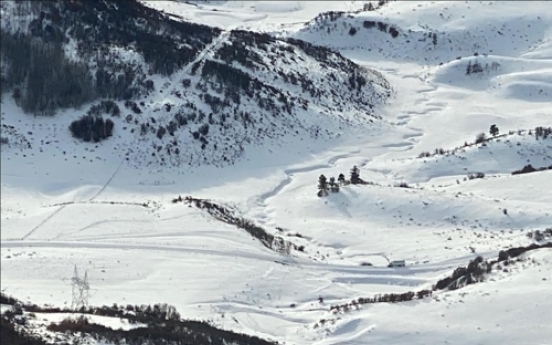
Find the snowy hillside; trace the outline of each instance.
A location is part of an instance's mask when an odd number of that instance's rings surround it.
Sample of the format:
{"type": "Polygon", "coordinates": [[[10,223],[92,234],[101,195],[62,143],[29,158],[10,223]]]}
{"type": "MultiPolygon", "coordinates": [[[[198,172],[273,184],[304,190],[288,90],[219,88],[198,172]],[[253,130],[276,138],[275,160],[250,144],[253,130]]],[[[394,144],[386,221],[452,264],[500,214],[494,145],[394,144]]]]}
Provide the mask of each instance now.
{"type": "Polygon", "coordinates": [[[548,10],[550,5],[545,2],[536,2],[531,6],[522,6],[515,2],[487,1],[462,2],[452,1],[442,1],[438,3],[424,2],[389,2],[376,11],[334,12],[323,13],[298,30],[294,29],[287,34],[315,43],[321,43],[340,50],[361,50],[372,59],[398,61],[410,61],[435,64],[448,62],[452,60],[476,54],[481,55],[520,56],[546,60],[550,58],[549,23],[552,17],[548,10]]]}
{"type": "MultiPolygon", "coordinates": [[[[266,35],[245,31],[225,31],[171,19],[137,3],[127,2],[119,6],[98,1],[76,5],[66,3],[37,5],[29,2],[17,3],[7,2],[2,5],[4,15],[3,28],[5,37],[29,33],[30,37],[48,34],[60,42],[68,59],[87,64],[81,73],[89,73],[93,81],[84,80],[78,87],[95,87],[86,98],[77,98],[70,104],[50,102],[36,105],[33,91],[38,80],[24,81],[28,86],[17,84],[18,71],[22,68],[14,57],[20,46],[15,42],[5,49],[4,60],[5,78],[22,95],[18,101],[26,112],[52,115],[72,105],[91,108],[106,99],[118,101],[114,106],[116,113],[101,108],[95,114],[109,113],[113,116],[115,143],[111,143],[121,158],[127,158],[130,165],[137,167],[228,165],[244,158],[247,147],[265,145],[286,145],[300,137],[305,140],[330,139],[355,126],[366,126],[367,131],[379,116],[376,111],[392,94],[390,86],[383,76],[376,71],[358,66],[336,52],[295,40],[278,40],[266,35]],[[116,33],[108,45],[101,33],[110,29],[128,13],[137,14],[136,22],[128,21],[116,33]],[[84,23],[93,24],[97,15],[101,24],[92,33],[84,23]],[[59,11],[67,13],[63,23],[59,21],[59,11]],[[94,47],[102,51],[103,55],[94,54],[94,47]],[[56,37],[66,31],[66,37],[56,37]]],[[[10,112],[3,115],[3,123],[14,127],[23,140],[36,141],[17,124],[23,115],[11,107],[10,112]]],[[[64,115],[63,124],[67,126],[84,112],[64,115]]],[[[52,136],[51,141],[67,141],[68,133],[63,131],[52,136]]],[[[56,94],[42,96],[58,99],[56,94]]],[[[71,150],[70,145],[64,145],[64,151],[71,150]]]]}
{"type": "MultiPolygon", "coordinates": [[[[70,339],[76,335],[47,332],[65,327],[85,332],[91,345],[112,344],[93,335],[121,326],[119,335],[139,336],[148,323],[128,314],[121,320],[112,316],[117,309],[137,312],[157,303],[173,305],[185,322],[200,321],[197,336],[228,343],[235,332],[246,334],[233,342],[247,344],[247,339],[288,345],[443,344],[548,344],[552,338],[552,284],[552,49],[552,4],[548,2],[503,1],[433,2],[204,1],[140,1],[145,7],[127,8],[128,3],[97,3],[90,15],[79,15],[87,2],[63,2],[68,24],[58,24],[71,39],[63,43],[65,57],[86,62],[88,72],[99,67],[94,49],[88,52],[85,37],[110,51],[102,66],[108,75],[117,69],[133,77],[104,79],[103,96],[70,92],[70,97],[52,99],[64,106],[53,117],[24,114],[20,107],[54,106],[53,102],[27,104],[24,93],[5,92],[2,101],[1,230],[2,292],[22,301],[62,308],[71,306],[73,267],[88,274],[90,307],[114,306],[88,318],[98,326],[59,324],[71,310],[39,311],[34,319],[26,309],[27,332],[44,334],[43,339],[70,339]],[[105,122],[83,136],[92,143],[71,136],[70,123],[87,112],[115,123],[110,137],[105,122]],[[122,90],[132,90],[132,102],[117,98],[122,90]],[[76,110],[71,105],[81,97],[91,97],[76,110]],[[113,33],[106,42],[98,38],[101,32],[113,33]],[[139,321],[133,330],[125,319],[139,321]]],[[[2,21],[4,31],[24,27],[46,37],[56,29],[46,29],[57,13],[45,11],[42,32],[25,10],[11,12],[13,21],[2,21]]],[[[7,53],[19,47],[14,39],[2,54],[3,81],[11,82],[30,70],[7,53]]],[[[1,305],[3,327],[21,327],[10,316],[11,303],[1,305]]],[[[61,59],[71,74],[85,84],[78,66],[61,59]]],[[[49,74],[51,91],[68,81],[49,74]]],[[[14,11],[13,3],[2,2],[2,11],[14,11]]]]}

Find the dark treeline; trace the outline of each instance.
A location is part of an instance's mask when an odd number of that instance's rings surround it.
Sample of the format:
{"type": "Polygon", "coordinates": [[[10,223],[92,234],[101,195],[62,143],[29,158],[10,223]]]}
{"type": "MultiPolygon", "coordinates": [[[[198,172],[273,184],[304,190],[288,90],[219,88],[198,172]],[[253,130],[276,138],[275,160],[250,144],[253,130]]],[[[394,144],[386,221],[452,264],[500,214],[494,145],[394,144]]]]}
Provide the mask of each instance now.
{"type": "Polygon", "coordinates": [[[432,290],[421,290],[416,292],[412,291],[401,293],[391,293],[379,294],[372,297],[361,297],[348,303],[343,304],[339,305],[334,305],[330,307],[330,311],[333,311],[334,313],[338,313],[342,311],[347,312],[354,308],[359,309],[361,304],[384,303],[397,303],[402,302],[411,301],[415,299],[423,299],[432,295],[432,290]]]}
{"type": "Polygon", "coordinates": [[[246,231],[252,236],[260,241],[265,246],[268,248],[284,254],[289,255],[292,249],[303,252],[305,250],[304,246],[298,246],[289,241],[286,240],[279,236],[275,236],[269,233],[263,228],[255,224],[251,221],[242,217],[237,216],[231,208],[218,204],[206,199],[199,199],[188,196],[183,199],[180,195],[179,197],[172,200],[173,203],[184,202],[188,204],[207,211],[211,216],[218,220],[237,227],[246,231]]]}
{"type": "MultiPolygon", "coordinates": [[[[276,343],[253,336],[223,330],[215,327],[211,324],[203,321],[183,320],[180,315],[174,307],[166,304],[144,305],[130,305],[124,306],[115,304],[112,306],[94,307],[78,310],[84,317],[74,319],[68,318],[59,323],[52,323],[47,327],[49,331],[68,334],[88,334],[100,341],[117,344],[140,345],[222,345],[226,344],[245,345],[276,345],[276,343]],[[130,323],[141,323],[148,326],[133,329],[126,331],[121,329],[116,330],[88,321],[85,315],[99,315],[126,319],[130,323]]],[[[24,345],[42,345],[47,343],[33,336],[34,330],[26,328],[28,320],[33,315],[23,313],[75,313],[77,310],[54,308],[46,308],[21,302],[2,293],[1,297],[2,303],[13,305],[13,310],[5,312],[1,324],[1,344],[24,345]],[[22,324],[22,328],[16,329],[15,323],[22,324]]],[[[63,344],[63,342],[56,338],[56,344],[63,344]]],[[[66,344],[77,342],[67,341],[66,344]]]]}
{"type": "MultiPolygon", "coordinates": [[[[552,242],[541,244],[533,243],[524,247],[516,247],[500,251],[496,260],[486,260],[479,256],[469,262],[468,266],[462,266],[455,269],[451,275],[440,280],[429,290],[410,291],[402,293],[393,293],[379,294],[372,297],[362,297],[347,303],[331,306],[329,310],[335,313],[344,312],[348,312],[354,309],[359,309],[362,304],[381,303],[394,303],[410,301],[417,299],[422,299],[432,296],[433,291],[442,290],[455,290],[468,285],[484,281],[486,277],[492,270],[494,266],[500,263],[504,265],[513,264],[513,259],[529,251],[546,248],[552,248],[552,242]]],[[[542,231],[538,231],[528,233],[528,237],[538,240],[543,240],[547,237],[552,236],[552,228],[542,231]]]]}
{"type": "Polygon", "coordinates": [[[210,43],[220,30],[201,25],[171,20],[161,13],[145,6],[134,0],[126,0],[114,2],[99,0],[83,1],[24,1],[15,3],[16,8],[10,20],[18,21],[19,16],[32,18],[28,28],[21,32],[1,31],[1,52],[4,71],[1,83],[2,92],[10,92],[25,112],[37,115],[54,115],[57,109],[76,108],[99,97],[120,100],[127,100],[152,91],[155,84],[147,77],[154,73],[169,75],[191,61],[206,44],[210,43]],[[146,62],[145,70],[134,63],[121,61],[109,51],[115,46],[139,53],[146,62]],[[67,58],[64,48],[72,38],[76,44],[74,52],[80,62],[76,62],[67,58]],[[97,65],[94,76],[87,63],[97,65]]]}
{"type": "Polygon", "coordinates": [[[465,267],[463,266],[458,268],[449,276],[438,281],[433,288],[435,290],[455,290],[464,286],[484,281],[487,274],[490,273],[494,265],[502,262],[505,264],[513,263],[511,259],[515,258],[528,251],[546,248],[552,248],[552,241],[541,245],[534,243],[524,247],[516,247],[500,251],[496,260],[488,261],[479,256],[473,260],[465,267]]]}
{"type": "Polygon", "coordinates": [[[93,99],[96,94],[93,80],[86,65],[71,61],[65,57],[61,42],[44,42],[27,34],[11,34],[1,30],[1,53],[8,65],[6,76],[2,81],[2,91],[12,90],[12,94],[17,103],[22,107],[25,112],[41,115],[54,115],[57,109],[73,107],[77,107],[93,99]]]}

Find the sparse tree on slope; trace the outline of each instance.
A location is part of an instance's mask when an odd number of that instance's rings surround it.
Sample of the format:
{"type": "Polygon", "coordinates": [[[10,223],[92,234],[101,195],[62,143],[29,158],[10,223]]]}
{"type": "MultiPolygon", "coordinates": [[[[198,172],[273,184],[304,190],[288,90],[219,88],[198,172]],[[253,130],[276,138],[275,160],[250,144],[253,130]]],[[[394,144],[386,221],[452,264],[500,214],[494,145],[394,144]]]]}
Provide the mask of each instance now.
{"type": "Polygon", "coordinates": [[[338,177],[338,181],[339,185],[343,186],[344,184],[345,186],[345,178],[344,174],[340,173],[338,177]]]}
{"type": "Polygon", "coordinates": [[[494,124],[490,126],[490,131],[489,131],[492,136],[495,136],[499,134],[499,128],[495,125],[497,124],[494,124]]]}
{"type": "Polygon", "coordinates": [[[351,173],[350,180],[352,184],[359,184],[361,181],[360,176],[360,172],[359,168],[355,165],[351,170],[351,173]]]}
{"type": "Polygon", "coordinates": [[[339,186],[336,182],[335,177],[331,177],[329,181],[329,187],[331,192],[335,193],[339,192],[339,186]]]}
{"type": "Polygon", "coordinates": [[[320,197],[327,196],[328,194],[328,186],[326,177],[324,175],[320,175],[318,183],[318,191],[319,189],[318,196],[320,197]]]}

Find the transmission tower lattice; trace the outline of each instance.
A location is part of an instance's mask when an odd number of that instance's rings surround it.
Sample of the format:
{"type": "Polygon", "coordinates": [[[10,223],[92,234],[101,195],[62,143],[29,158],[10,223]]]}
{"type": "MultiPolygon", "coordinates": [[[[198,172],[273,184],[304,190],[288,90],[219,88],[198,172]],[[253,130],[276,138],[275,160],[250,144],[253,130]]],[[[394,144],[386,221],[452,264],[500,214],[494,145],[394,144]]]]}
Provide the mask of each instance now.
{"type": "Polygon", "coordinates": [[[71,279],[72,285],[72,308],[75,310],[84,310],[88,305],[88,300],[90,287],[88,281],[87,273],[86,270],[83,278],[79,277],[76,265],[75,264],[73,278],[71,279]]]}

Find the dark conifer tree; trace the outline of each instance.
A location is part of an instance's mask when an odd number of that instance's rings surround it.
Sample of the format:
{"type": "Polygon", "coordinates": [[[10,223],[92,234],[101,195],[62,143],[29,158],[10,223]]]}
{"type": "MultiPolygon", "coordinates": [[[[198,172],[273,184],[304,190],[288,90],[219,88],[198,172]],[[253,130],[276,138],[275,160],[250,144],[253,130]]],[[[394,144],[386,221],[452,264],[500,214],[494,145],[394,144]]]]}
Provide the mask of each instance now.
{"type": "Polygon", "coordinates": [[[490,131],[489,131],[492,136],[495,136],[499,134],[499,128],[495,125],[497,124],[494,124],[490,126],[490,131]]]}
{"type": "Polygon", "coordinates": [[[339,186],[336,182],[335,177],[331,177],[329,181],[329,185],[330,191],[334,193],[339,192],[339,186]]]}
{"type": "Polygon", "coordinates": [[[350,180],[352,184],[359,184],[361,181],[360,176],[360,172],[359,168],[355,165],[351,170],[350,180]]]}
{"type": "Polygon", "coordinates": [[[318,196],[320,197],[329,195],[328,194],[328,186],[326,177],[324,175],[320,175],[318,183],[318,191],[319,189],[318,196]]]}
{"type": "Polygon", "coordinates": [[[342,174],[339,174],[338,178],[338,182],[342,187],[345,183],[345,178],[344,174],[340,173],[342,174]]]}

